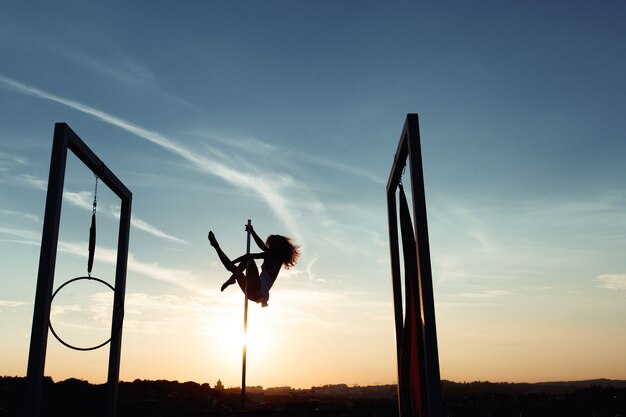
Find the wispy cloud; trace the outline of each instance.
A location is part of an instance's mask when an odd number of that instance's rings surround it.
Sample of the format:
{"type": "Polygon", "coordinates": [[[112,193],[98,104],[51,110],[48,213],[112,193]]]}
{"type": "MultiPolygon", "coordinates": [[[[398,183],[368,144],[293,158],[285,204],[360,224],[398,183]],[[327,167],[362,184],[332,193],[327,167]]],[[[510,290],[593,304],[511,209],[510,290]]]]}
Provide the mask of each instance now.
{"type": "MultiPolygon", "coordinates": [[[[162,266],[157,262],[146,262],[136,259],[132,253],[128,253],[128,271],[150,278],[195,291],[201,288],[201,279],[188,270],[169,268],[162,266]]],[[[27,230],[10,228],[0,226],[0,235],[8,235],[18,238],[11,241],[23,244],[36,246],[40,245],[40,240],[41,236],[35,232],[27,230]]],[[[57,246],[58,251],[82,257],[87,257],[87,245],[84,241],[79,243],[59,241],[57,246]]],[[[99,246],[96,251],[95,258],[96,262],[102,262],[111,265],[115,265],[117,261],[117,250],[99,246]]]]}
{"type": "Polygon", "coordinates": [[[28,164],[28,160],[24,157],[19,155],[5,152],[0,150],[0,172],[5,171],[9,171],[17,166],[23,166],[28,164]]]}
{"type": "Polygon", "coordinates": [[[267,155],[278,152],[287,156],[286,160],[293,160],[300,164],[302,163],[331,169],[356,176],[365,178],[377,184],[384,185],[386,184],[385,180],[361,168],[313,155],[309,153],[305,155],[294,151],[279,150],[274,146],[255,137],[244,134],[214,133],[198,131],[194,131],[189,134],[199,137],[207,138],[214,142],[245,151],[261,155],[267,155]]]}
{"type": "Polygon", "coordinates": [[[482,290],[480,291],[469,292],[458,294],[459,297],[468,298],[495,298],[510,295],[513,293],[507,290],[482,290]]]}
{"type": "MultiPolygon", "coordinates": [[[[165,232],[143,220],[133,215],[131,221],[131,226],[157,237],[178,243],[189,244],[184,240],[171,235],[165,232]]],[[[80,208],[91,211],[93,206],[93,193],[86,191],[81,191],[77,192],[65,190],[63,194],[64,199],[69,203],[80,208]]],[[[37,189],[46,191],[47,187],[47,182],[30,175],[23,175],[22,178],[28,185],[37,189]]],[[[119,207],[110,206],[104,213],[114,218],[119,219],[120,215],[119,207]]],[[[101,207],[99,211],[103,212],[101,207]]]]}
{"type": "Polygon", "coordinates": [[[433,254],[433,275],[439,284],[446,284],[452,282],[462,282],[467,277],[467,273],[459,259],[453,256],[442,254],[433,254]]]}
{"type": "Polygon", "coordinates": [[[202,156],[157,132],[149,130],[95,108],[70,99],[64,98],[4,76],[0,74],[0,86],[19,93],[55,102],[83,113],[124,130],[142,139],[152,143],[180,157],[194,165],[199,171],[214,175],[234,186],[250,192],[255,195],[267,204],[297,239],[301,236],[300,229],[289,201],[283,192],[284,182],[288,178],[284,176],[261,175],[257,172],[252,173],[244,172],[238,167],[230,167],[220,161],[202,156]]]}
{"type": "Polygon", "coordinates": [[[87,191],[75,192],[65,190],[63,194],[64,199],[71,204],[84,209],[88,210],[92,210],[93,198],[93,194],[87,191]]]}
{"type": "Polygon", "coordinates": [[[21,217],[30,220],[34,222],[39,222],[39,216],[38,216],[28,213],[21,212],[13,210],[7,210],[3,209],[1,212],[6,215],[9,215],[21,217]]]}
{"type": "Polygon", "coordinates": [[[0,314],[5,309],[18,309],[21,307],[31,304],[31,303],[23,301],[9,300],[0,300],[0,314]]]}
{"type": "Polygon", "coordinates": [[[149,68],[128,55],[118,50],[113,51],[110,58],[105,60],[71,49],[58,45],[57,49],[66,57],[94,72],[95,74],[124,85],[124,87],[140,88],[165,98],[170,101],[182,106],[199,114],[205,114],[198,107],[182,99],[164,91],[159,87],[157,79],[154,74],[149,68]]]}
{"type": "Polygon", "coordinates": [[[84,297],[68,299],[57,299],[52,306],[50,314],[53,323],[58,332],[60,327],[63,331],[71,329],[90,330],[110,330],[113,302],[114,295],[112,291],[108,290],[104,292],[98,292],[84,297]]]}
{"type": "Polygon", "coordinates": [[[270,301],[270,306],[274,320],[287,323],[298,324],[308,324],[321,327],[345,329],[348,333],[359,327],[366,327],[371,325],[372,321],[382,319],[392,321],[389,312],[390,301],[376,301],[369,295],[357,292],[327,291],[316,288],[298,289],[283,288],[273,296],[275,302],[270,301]],[[359,318],[349,323],[340,318],[346,316],[357,317],[359,318]],[[315,302],[303,305],[302,300],[315,300],[315,302]]]}
{"type": "MultiPolygon", "coordinates": [[[[197,295],[186,295],[133,293],[127,294],[125,306],[125,330],[144,333],[176,334],[182,321],[196,328],[193,332],[223,338],[228,332],[225,326],[232,324],[232,313],[241,309],[240,290],[231,291],[221,292],[216,290],[197,295]]],[[[348,294],[335,291],[328,292],[313,289],[303,290],[283,289],[275,295],[274,302],[270,301],[270,307],[263,310],[266,322],[283,323],[285,327],[309,325],[318,329],[335,330],[348,333],[360,328],[365,328],[375,320],[391,320],[388,302],[379,302],[364,298],[361,294],[348,294]],[[346,311],[359,312],[359,318],[347,324],[341,317],[345,317],[346,311]],[[315,300],[315,303],[303,304],[302,300],[315,300]]]]}
{"type": "MultiPolygon", "coordinates": [[[[149,263],[137,260],[132,253],[128,253],[128,271],[136,273],[146,277],[154,279],[194,291],[198,291],[199,288],[200,278],[195,276],[191,271],[164,267],[157,262],[149,263]]],[[[59,242],[57,250],[83,257],[87,256],[84,243],[59,242]]],[[[117,261],[117,250],[102,247],[98,247],[95,257],[96,261],[104,262],[111,265],[115,265],[117,261]]]]}
{"type": "MultiPolygon", "coordinates": [[[[149,142],[185,160],[198,171],[220,178],[234,189],[248,194],[264,202],[284,225],[287,233],[300,242],[304,241],[302,233],[301,220],[306,216],[308,223],[314,223],[330,229],[328,235],[331,240],[336,241],[338,236],[325,206],[321,202],[308,184],[282,172],[275,172],[275,166],[262,169],[257,165],[247,161],[241,153],[234,152],[218,157],[219,151],[211,152],[204,150],[200,152],[176,142],[158,132],[147,129],[92,107],[36,88],[4,76],[0,74],[0,86],[19,93],[55,102],[91,116],[106,123],[124,130],[141,139],[149,142]]],[[[313,164],[328,166],[365,177],[380,183],[374,176],[354,168],[319,158],[312,158],[313,164]]],[[[248,146],[256,152],[267,153],[271,146],[255,138],[238,139],[241,146],[248,146]]],[[[295,163],[305,163],[310,159],[303,156],[299,157],[295,154],[286,159],[295,163]]],[[[346,242],[339,242],[338,248],[347,248],[346,242]]]]}
{"type": "Polygon", "coordinates": [[[15,237],[25,241],[31,241],[39,245],[40,236],[39,234],[28,230],[10,228],[6,227],[0,226],[0,234],[3,234],[15,237]]]}
{"type": "Polygon", "coordinates": [[[22,181],[26,183],[28,185],[39,190],[46,191],[47,189],[47,182],[44,180],[31,175],[30,175],[25,174],[20,177],[22,181]]]}
{"type": "Polygon", "coordinates": [[[316,255],[306,266],[306,272],[309,278],[309,280],[314,281],[318,281],[323,282],[326,280],[319,278],[316,279],[315,273],[314,275],[313,268],[314,264],[318,261],[318,257],[316,255]]]}
{"type": "MultiPolygon", "coordinates": [[[[176,333],[182,320],[195,327],[197,332],[206,332],[219,335],[220,323],[229,314],[240,309],[241,294],[238,288],[221,293],[217,288],[209,288],[203,283],[204,279],[187,270],[163,267],[157,263],[142,262],[129,253],[128,271],[190,291],[190,295],[126,293],[124,330],[143,333],[176,333]]],[[[304,289],[290,288],[287,284],[273,295],[271,309],[266,312],[276,321],[296,326],[308,325],[345,332],[353,331],[357,328],[365,328],[374,320],[390,320],[388,302],[373,301],[367,295],[351,292],[325,291],[317,285],[304,289]],[[347,311],[358,312],[359,319],[348,324],[340,319],[347,311]],[[301,300],[315,300],[313,304],[303,305],[301,300]]],[[[74,311],[86,312],[98,322],[84,328],[96,328],[101,320],[107,322],[111,296],[103,293],[94,297],[88,308],[71,304],[54,311],[58,325],[76,326],[62,321],[64,314],[74,311]]],[[[59,242],[59,251],[86,258],[87,254],[85,242],[59,242]]],[[[116,250],[98,246],[96,253],[96,261],[113,265],[116,261],[116,250]]],[[[306,267],[310,278],[316,282],[322,282],[310,270],[316,264],[314,260],[306,267]]],[[[36,234],[26,231],[10,230],[10,234],[28,237],[36,234]]],[[[288,270],[281,274],[282,279],[288,279],[291,273],[306,272],[288,270]]],[[[7,302],[7,308],[18,305],[7,302]]]]}
{"type": "Polygon", "coordinates": [[[599,287],[605,289],[620,291],[626,290],[626,274],[604,274],[596,277],[596,279],[599,283],[599,287]]]}
{"type": "Polygon", "coordinates": [[[5,307],[14,308],[19,307],[30,304],[31,303],[23,301],[7,300],[0,300],[0,307],[5,307]]]}
{"type": "Polygon", "coordinates": [[[130,59],[126,56],[121,55],[117,55],[113,65],[110,61],[101,60],[89,55],[72,50],[62,49],[61,52],[66,56],[78,63],[101,75],[129,85],[144,85],[152,87],[156,86],[156,79],[153,73],[145,66],[141,65],[135,61],[130,59]]]}
{"type": "MultiPolygon", "coordinates": [[[[153,236],[178,243],[187,244],[187,242],[181,239],[168,234],[158,228],[139,218],[132,216],[131,219],[131,226],[139,230],[141,230],[153,236]]],[[[64,191],[64,198],[70,203],[83,209],[92,210],[93,206],[93,194],[85,191],[78,192],[64,191]]],[[[119,207],[110,206],[108,210],[104,211],[105,214],[119,220],[120,216],[120,211],[119,207]]]]}
{"type": "Polygon", "coordinates": [[[383,185],[387,184],[385,180],[361,168],[352,166],[344,163],[340,163],[332,160],[310,155],[305,156],[307,157],[297,157],[303,162],[337,170],[341,172],[365,178],[377,184],[383,185]]]}
{"type": "MultiPolygon", "coordinates": [[[[180,322],[184,322],[195,328],[194,332],[219,337],[224,337],[224,323],[230,324],[232,312],[241,310],[240,293],[238,289],[230,292],[209,291],[199,295],[187,295],[132,293],[127,294],[125,305],[125,330],[143,333],[175,334],[180,327],[180,322]]],[[[279,302],[274,303],[263,313],[271,316],[273,322],[289,323],[298,326],[308,324],[329,328],[342,328],[346,326],[338,317],[337,309],[359,309],[359,301],[339,294],[318,291],[294,290],[282,289],[279,302]],[[315,307],[302,308],[301,299],[316,299],[315,307]]],[[[377,305],[371,305],[369,312],[373,318],[381,312],[377,305]]]]}
{"type": "MultiPolygon", "coordinates": [[[[165,334],[176,334],[180,329],[180,323],[183,322],[196,328],[196,332],[207,327],[207,322],[211,322],[213,327],[230,311],[234,308],[232,297],[219,297],[220,293],[186,296],[167,294],[156,295],[136,292],[126,294],[124,302],[124,330],[136,333],[165,334]]],[[[57,302],[53,305],[51,312],[51,319],[57,329],[62,326],[63,330],[79,329],[84,330],[96,330],[110,328],[113,297],[112,291],[96,293],[85,298],[80,302],[65,303],[57,302]]]]}
{"type": "Polygon", "coordinates": [[[185,244],[189,244],[185,240],[172,236],[142,220],[133,216],[131,220],[131,225],[138,229],[157,237],[167,240],[175,242],[185,244]]]}
{"type": "Polygon", "coordinates": [[[127,294],[125,305],[125,328],[133,332],[143,333],[174,334],[179,330],[181,321],[196,327],[196,332],[204,332],[204,329],[210,328],[214,331],[219,321],[223,320],[225,315],[237,308],[239,303],[232,297],[228,297],[221,293],[216,291],[205,293],[201,295],[184,296],[169,294],[161,294],[157,295],[142,293],[133,293],[127,294]]]}
{"type": "MultiPolygon", "coordinates": [[[[178,238],[167,233],[154,226],[143,220],[133,215],[131,218],[131,226],[139,230],[141,230],[156,237],[175,242],[185,244],[189,244],[185,240],[178,238]]],[[[119,219],[120,217],[120,211],[119,207],[109,207],[109,212],[114,218],[119,219]]]]}
{"type": "Polygon", "coordinates": [[[210,141],[236,149],[258,154],[266,155],[277,150],[275,147],[255,137],[244,134],[232,134],[223,132],[215,133],[202,130],[194,130],[187,133],[193,136],[210,140],[210,141]]]}

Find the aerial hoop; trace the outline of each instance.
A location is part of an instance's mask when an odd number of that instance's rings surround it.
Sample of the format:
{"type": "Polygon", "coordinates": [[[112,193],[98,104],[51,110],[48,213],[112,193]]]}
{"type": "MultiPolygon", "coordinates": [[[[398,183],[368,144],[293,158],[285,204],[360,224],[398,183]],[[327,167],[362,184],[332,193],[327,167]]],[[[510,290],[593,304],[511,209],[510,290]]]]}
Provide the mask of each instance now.
{"type": "MultiPolygon", "coordinates": [[[[48,327],[55,338],[63,345],[71,349],[79,351],[89,351],[98,349],[108,344],[115,335],[118,334],[121,329],[123,321],[124,311],[122,308],[119,324],[113,327],[113,331],[109,339],[95,346],[87,347],[81,347],[73,345],[63,340],[55,331],[51,320],[49,320],[48,327]]],[[[113,286],[101,279],[89,276],[83,276],[75,278],[69,280],[60,286],[53,294],[51,298],[51,304],[53,303],[54,299],[61,289],[73,282],[84,280],[90,280],[99,282],[110,288],[114,293],[114,298],[119,298],[118,293],[113,286]]]]}
{"type": "MultiPolygon", "coordinates": [[[[88,256],[87,269],[88,275],[71,279],[60,286],[52,295],[50,302],[50,306],[59,291],[69,284],[77,281],[86,280],[93,280],[102,283],[111,289],[114,293],[114,298],[118,298],[118,293],[113,286],[101,279],[91,276],[95,252],[96,242],[96,219],[98,180],[98,176],[94,174],[95,178],[94,195],[93,199],[91,223],[89,231],[88,256]]],[[[124,311],[122,307],[118,326],[112,326],[112,330],[111,335],[108,340],[98,345],[89,347],[78,347],[64,341],[55,331],[50,318],[48,321],[48,326],[53,335],[63,345],[71,349],[79,351],[88,351],[95,350],[108,344],[115,335],[119,333],[123,322],[124,311]]],[[[119,300],[114,300],[114,303],[119,300]]]]}

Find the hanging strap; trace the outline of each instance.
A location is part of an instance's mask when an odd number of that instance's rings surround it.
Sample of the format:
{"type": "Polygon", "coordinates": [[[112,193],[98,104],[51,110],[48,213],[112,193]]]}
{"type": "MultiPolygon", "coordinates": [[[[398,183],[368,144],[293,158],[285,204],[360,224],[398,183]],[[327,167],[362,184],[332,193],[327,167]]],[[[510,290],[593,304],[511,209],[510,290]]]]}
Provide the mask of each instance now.
{"type": "Polygon", "coordinates": [[[88,249],[89,253],[88,258],[88,275],[90,278],[94,259],[96,239],[96,217],[97,197],[97,193],[98,177],[96,176],[93,205],[92,210],[92,215],[91,224],[89,232],[89,245],[88,249]]]}

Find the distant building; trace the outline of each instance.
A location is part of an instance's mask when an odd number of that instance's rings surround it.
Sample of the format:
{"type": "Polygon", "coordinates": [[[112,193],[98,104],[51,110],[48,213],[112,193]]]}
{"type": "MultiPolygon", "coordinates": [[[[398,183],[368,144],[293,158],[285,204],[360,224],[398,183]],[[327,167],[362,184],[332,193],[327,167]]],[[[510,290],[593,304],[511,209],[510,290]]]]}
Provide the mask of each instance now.
{"type": "Polygon", "coordinates": [[[245,390],[249,393],[263,393],[264,390],[262,386],[247,386],[245,390]]]}
{"type": "Polygon", "coordinates": [[[215,389],[219,391],[223,391],[224,389],[223,383],[218,379],[217,383],[216,381],[215,389]]]}
{"type": "Polygon", "coordinates": [[[284,395],[289,394],[292,390],[292,388],[288,386],[283,386],[279,387],[272,387],[265,389],[265,394],[268,395],[284,395]]]}

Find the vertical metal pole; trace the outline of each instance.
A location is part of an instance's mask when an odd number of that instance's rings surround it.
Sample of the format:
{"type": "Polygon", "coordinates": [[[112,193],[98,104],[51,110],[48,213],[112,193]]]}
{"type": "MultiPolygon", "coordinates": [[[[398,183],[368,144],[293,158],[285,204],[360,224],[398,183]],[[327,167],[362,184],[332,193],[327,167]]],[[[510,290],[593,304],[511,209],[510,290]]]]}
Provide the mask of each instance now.
{"type": "Polygon", "coordinates": [[[402,380],[401,363],[402,338],[404,330],[403,310],[402,299],[402,289],[400,269],[399,249],[398,228],[396,198],[396,188],[394,185],[387,193],[388,216],[392,280],[392,286],[394,305],[394,310],[396,337],[398,382],[397,387],[398,403],[399,415],[402,416],[405,408],[402,402],[406,400],[403,396],[401,390],[404,384],[402,380]]]}
{"type": "Polygon", "coordinates": [[[411,178],[414,219],[417,249],[421,313],[421,318],[423,325],[423,335],[427,381],[426,385],[427,393],[427,401],[428,417],[442,416],[441,387],[436,327],[431,264],[429,244],[425,192],[418,114],[409,114],[407,118],[408,155],[411,178]]]}
{"type": "Polygon", "coordinates": [[[68,140],[63,127],[58,124],[55,127],[47,192],[45,213],[41,244],[38,274],[31,335],[27,374],[28,387],[26,392],[25,417],[36,417],[40,415],[47,344],[48,328],[51,304],[51,299],[54,277],[59,229],[66,162],[67,158],[68,140]]]}
{"type": "Polygon", "coordinates": [[[401,180],[406,163],[408,148],[406,137],[407,127],[407,123],[405,122],[393,163],[386,189],[387,191],[387,199],[389,230],[391,261],[392,283],[396,332],[397,360],[398,382],[398,415],[401,417],[407,416],[411,412],[410,399],[406,396],[404,387],[410,382],[403,380],[404,375],[402,371],[401,355],[402,349],[402,340],[404,333],[404,311],[402,299],[402,284],[400,264],[400,253],[398,231],[397,197],[396,192],[399,184],[401,180]]]}
{"type": "MultiPolygon", "coordinates": [[[[244,326],[243,333],[244,339],[243,348],[242,371],[242,388],[241,392],[242,394],[241,399],[242,409],[245,414],[246,410],[246,401],[245,397],[246,385],[246,368],[247,346],[247,328],[248,306],[248,281],[247,279],[249,275],[249,257],[247,255],[246,259],[246,280],[244,296],[244,326]]],[[[248,218],[247,227],[247,240],[246,255],[250,254],[251,220],[248,218]]]]}
{"type": "Polygon", "coordinates": [[[107,417],[116,417],[117,405],[119,377],[122,335],[123,326],[122,325],[125,294],[129,240],[131,217],[132,195],[122,200],[121,207],[118,242],[115,284],[115,292],[112,321],[107,388],[107,417]]]}

